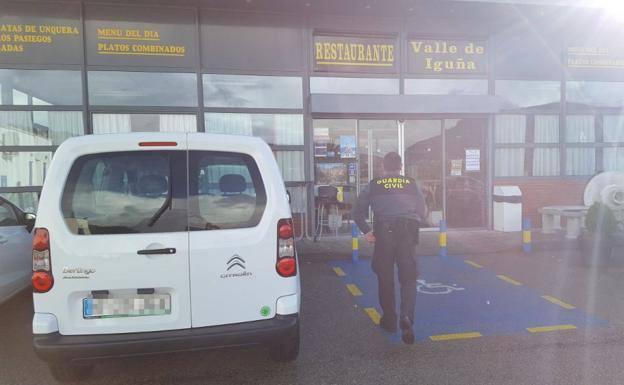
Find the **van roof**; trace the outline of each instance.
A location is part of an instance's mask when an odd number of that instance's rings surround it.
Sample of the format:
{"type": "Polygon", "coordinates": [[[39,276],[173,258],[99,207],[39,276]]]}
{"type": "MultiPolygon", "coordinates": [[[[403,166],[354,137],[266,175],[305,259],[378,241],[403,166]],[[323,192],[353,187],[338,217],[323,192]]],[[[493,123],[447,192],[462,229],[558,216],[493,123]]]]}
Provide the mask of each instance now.
{"type": "Polygon", "coordinates": [[[193,136],[204,135],[210,136],[216,143],[221,143],[225,146],[231,145],[235,146],[243,144],[248,146],[261,145],[266,145],[266,142],[260,138],[251,136],[241,135],[219,134],[194,132],[190,133],[166,132],[136,132],[132,133],[93,134],[69,138],[61,144],[61,147],[74,147],[83,145],[104,144],[110,144],[124,142],[136,143],[154,141],[185,141],[188,137],[190,140],[193,136]]]}

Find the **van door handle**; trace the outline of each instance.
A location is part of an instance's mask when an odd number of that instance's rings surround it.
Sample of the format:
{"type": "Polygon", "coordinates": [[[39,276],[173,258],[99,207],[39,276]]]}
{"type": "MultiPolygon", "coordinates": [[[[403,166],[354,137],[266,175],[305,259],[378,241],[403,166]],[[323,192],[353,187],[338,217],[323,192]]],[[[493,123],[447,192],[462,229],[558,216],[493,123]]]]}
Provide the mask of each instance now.
{"type": "Polygon", "coordinates": [[[161,248],[159,249],[146,249],[137,251],[137,254],[142,255],[166,254],[176,254],[176,249],[174,248],[161,248]]]}

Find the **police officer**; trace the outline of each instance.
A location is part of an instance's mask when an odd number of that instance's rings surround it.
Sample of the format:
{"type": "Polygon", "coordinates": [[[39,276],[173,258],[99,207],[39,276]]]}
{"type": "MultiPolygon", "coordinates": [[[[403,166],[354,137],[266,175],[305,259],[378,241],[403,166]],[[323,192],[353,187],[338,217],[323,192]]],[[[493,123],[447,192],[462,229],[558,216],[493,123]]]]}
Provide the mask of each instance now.
{"type": "Polygon", "coordinates": [[[415,257],[415,246],[418,242],[419,227],[426,215],[425,201],[422,192],[414,179],[400,175],[402,164],[401,156],[394,152],[390,152],[383,159],[383,176],[372,180],[367,187],[362,190],[356,201],[352,214],[354,221],[364,234],[367,241],[374,244],[372,267],[378,278],[378,290],[379,300],[383,313],[380,324],[383,329],[394,333],[397,329],[397,319],[394,287],[395,263],[398,267],[398,272],[401,289],[401,298],[399,323],[402,333],[402,340],[407,344],[414,344],[413,324],[416,294],[417,264],[415,257]],[[372,231],[366,220],[370,206],[374,214],[374,223],[372,231]]]}

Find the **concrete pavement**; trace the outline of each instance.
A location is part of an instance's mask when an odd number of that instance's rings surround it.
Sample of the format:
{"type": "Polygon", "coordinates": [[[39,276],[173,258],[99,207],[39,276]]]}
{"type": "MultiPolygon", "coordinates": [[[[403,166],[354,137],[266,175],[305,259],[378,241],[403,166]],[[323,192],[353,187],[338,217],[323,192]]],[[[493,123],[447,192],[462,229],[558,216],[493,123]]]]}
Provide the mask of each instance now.
{"type": "MultiPolygon", "coordinates": [[[[459,262],[470,261],[479,266],[468,265],[456,271],[454,265],[441,264],[433,266],[439,278],[454,277],[468,288],[479,286],[478,292],[494,291],[511,284],[502,280],[499,286],[490,286],[492,277],[503,275],[521,283],[526,290],[550,295],[572,305],[581,313],[605,320],[606,324],[595,327],[537,333],[513,330],[491,335],[484,331],[483,337],[439,342],[424,337],[414,346],[406,346],[395,341],[377,327],[334,269],[336,262],[351,263],[345,259],[328,255],[322,260],[300,250],[303,304],[301,355],[295,363],[283,365],[271,362],[262,349],[185,353],[145,358],[103,361],[87,384],[397,384],[619,384],[624,382],[621,359],[624,354],[624,293],[624,270],[620,268],[588,268],[579,262],[580,256],[571,249],[530,254],[511,252],[466,254],[450,257],[459,262]]],[[[0,308],[0,384],[54,384],[44,364],[36,358],[30,347],[30,325],[32,310],[30,295],[26,291],[0,308]]],[[[449,302],[428,301],[428,305],[420,309],[421,319],[437,305],[438,310],[461,321],[463,315],[473,328],[482,312],[478,307],[467,306],[454,308],[449,302]]],[[[488,325],[504,326],[517,321],[508,316],[488,321],[488,325]]],[[[507,305],[526,309],[524,293],[507,305]]],[[[364,260],[362,273],[369,274],[364,260]]],[[[526,303],[544,300],[537,296],[526,303]]],[[[547,310],[557,305],[545,303],[547,310]]]]}

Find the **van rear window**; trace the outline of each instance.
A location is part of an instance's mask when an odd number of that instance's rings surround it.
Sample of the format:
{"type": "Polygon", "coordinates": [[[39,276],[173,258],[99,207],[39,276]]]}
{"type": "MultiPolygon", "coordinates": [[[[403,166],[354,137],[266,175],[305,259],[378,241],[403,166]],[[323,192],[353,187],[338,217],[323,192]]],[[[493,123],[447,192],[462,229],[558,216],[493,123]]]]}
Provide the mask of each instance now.
{"type": "Polygon", "coordinates": [[[62,201],[62,211],[67,225],[73,233],[85,235],[94,234],[120,234],[187,231],[186,198],[187,194],[186,171],[186,151],[137,151],[129,152],[104,153],[89,155],[78,158],[71,168],[64,190],[62,201]]]}
{"type": "Polygon", "coordinates": [[[263,182],[258,168],[252,157],[245,154],[225,152],[199,151],[190,151],[189,160],[190,213],[189,222],[191,230],[214,230],[252,227],[258,224],[264,211],[267,199],[263,182]]]}

